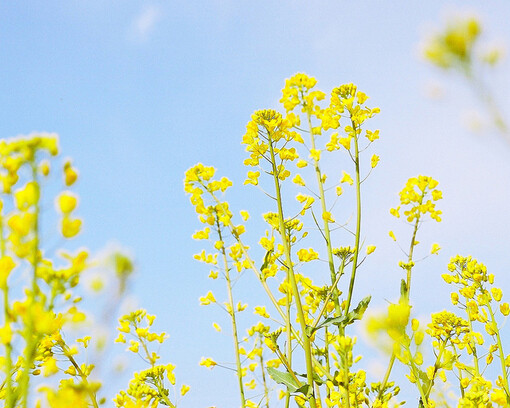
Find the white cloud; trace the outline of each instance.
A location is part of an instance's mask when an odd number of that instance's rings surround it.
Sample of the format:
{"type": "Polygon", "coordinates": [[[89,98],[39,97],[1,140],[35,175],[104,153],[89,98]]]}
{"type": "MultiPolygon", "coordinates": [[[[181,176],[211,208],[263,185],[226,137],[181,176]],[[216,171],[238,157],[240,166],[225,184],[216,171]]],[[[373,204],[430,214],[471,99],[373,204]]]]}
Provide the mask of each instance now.
{"type": "Polygon", "coordinates": [[[162,17],[162,12],[160,8],[154,5],[149,6],[144,8],[136,17],[133,22],[133,31],[137,38],[141,40],[147,39],[150,34],[153,30],[155,26],[162,17]]]}

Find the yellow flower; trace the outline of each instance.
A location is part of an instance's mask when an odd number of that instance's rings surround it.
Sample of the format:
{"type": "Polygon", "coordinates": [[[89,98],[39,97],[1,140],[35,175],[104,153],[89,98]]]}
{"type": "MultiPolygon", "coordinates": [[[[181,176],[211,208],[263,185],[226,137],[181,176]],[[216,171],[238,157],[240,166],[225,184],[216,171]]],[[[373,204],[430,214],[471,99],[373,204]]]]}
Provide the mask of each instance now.
{"type": "Polygon", "coordinates": [[[75,183],[76,179],[77,181],[78,175],[77,170],[73,168],[70,161],[66,161],[64,165],[64,181],[66,186],[70,186],[75,183]]]}
{"type": "Polygon", "coordinates": [[[501,406],[507,406],[507,397],[504,390],[500,389],[496,389],[492,392],[491,396],[491,400],[497,404],[501,406]]]}
{"type": "Polygon", "coordinates": [[[305,182],[301,176],[302,175],[296,174],[292,181],[293,183],[298,185],[305,186],[305,182]]]}
{"type": "Polygon", "coordinates": [[[0,328],[0,342],[5,345],[9,344],[11,342],[12,336],[12,330],[10,324],[6,323],[3,327],[0,328]]]}
{"type": "Polygon", "coordinates": [[[353,185],[353,180],[351,176],[347,173],[344,171],[342,171],[343,175],[341,181],[340,179],[340,183],[348,183],[349,185],[353,185]]]}
{"type": "Polygon", "coordinates": [[[129,345],[128,350],[133,352],[134,353],[138,353],[139,347],[140,346],[139,342],[138,342],[134,340],[130,340],[130,347],[129,345]]]}
{"type": "Polygon", "coordinates": [[[43,366],[43,375],[47,377],[57,373],[59,370],[57,364],[56,359],[52,357],[51,357],[44,361],[43,366]]]}
{"type": "Polygon", "coordinates": [[[66,215],[69,214],[76,208],[78,200],[76,196],[72,193],[68,191],[64,192],[63,192],[56,198],[57,206],[60,212],[66,215]]]}
{"type": "Polygon", "coordinates": [[[320,160],[321,152],[320,150],[316,149],[310,149],[310,156],[313,160],[318,161],[320,160]]]}
{"type": "Polygon", "coordinates": [[[261,317],[268,318],[271,316],[267,313],[266,308],[265,306],[256,306],[254,312],[256,314],[260,315],[261,317]]]}
{"type": "Polygon", "coordinates": [[[373,142],[378,139],[379,139],[379,130],[372,131],[368,130],[366,131],[366,135],[367,139],[371,142],[373,142]]]}
{"type": "Polygon", "coordinates": [[[431,248],[431,249],[430,253],[433,254],[438,254],[438,252],[439,252],[441,248],[440,248],[439,244],[435,243],[434,243],[431,248]]]}
{"type": "Polygon", "coordinates": [[[212,303],[216,303],[216,300],[212,292],[210,290],[206,295],[206,296],[200,298],[199,300],[201,305],[208,305],[212,303]]]}
{"type": "Polygon", "coordinates": [[[343,138],[339,138],[338,141],[346,150],[350,150],[351,140],[353,138],[349,137],[341,137],[343,138]]]}
{"type": "Polygon", "coordinates": [[[318,253],[313,250],[313,248],[309,248],[311,249],[300,249],[297,253],[298,259],[302,262],[308,262],[319,258],[319,257],[318,253]]]}
{"type": "Polygon", "coordinates": [[[376,167],[380,160],[380,157],[378,155],[374,154],[371,157],[371,167],[374,168],[376,167]]]}
{"type": "Polygon", "coordinates": [[[48,176],[50,171],[50,164],[48,160],[42,160],[40,164],[40,171],[43,176],[48,176]]]}
{"type": "Polygon", "coordinates": [[[190,386],[186,385],[182,385],[180,393],[181,393],[181,397],[182,396],[186,395],[189,391],[190,390],[190,386]]]}
{"type": "Polygon", "coordinates": [[[38,202],[39,198],[39,189],[38,184],[32,181],[26,184],[23,188],[16,191],[14,195],[16,206],[19,210],[24,211],[38,202]]]}
{"type": "Polygon", "coordinates": [[[77,235],[80,231],[82,223],[83,222],[79,219],[72,219],[68,216],[64,216],[61,223],[61,227],[62,235],[66,238],[72,238],[77,235]]]}
{"type": "Polygon", "coordinates": [[[322,215],[323,220],[330,223],[334,223],[335,221],[330,212],[326,211],[325,210],[322,215]]]}
{"type": "Polygon", "coordinates": [[[303,168],[307,166],[308,166],[308,162],[306,160],[302,159],[300,159],[296,164],[297,167],[299,168],[303,168]]]}
{"type": "Polygon", "coordinates": [[[501,312],[504,316],[508,316],[510,312],[510,308],[509,304],[505,302],[505,303],[500,304],[500,310],[501,312]]]}
{"type": "Polygon", "coordinates": [[[330,140],[326,145],[326,150],[332,152],[330,151],[338,150],[340,146],[339,147],[339,142],[338,133],[333,133],[330,138],[330,140]]]}
{"type": "Polygon", "coordinates": [[[213,322],[213,324],[212,324],[215,330],[219,332],[221,332],[222,329],[221,328],[218,323],[213,322]]]}
{"type": "Polygon", "coordinates": [[[207,227],[203,230],[197,231],[192,235],[192,239],[197,240],[204,240],[209,238],[210,229],[211,228],[207,227]]]}
{"type": "MultiPolygon", "coordinates": [[[[251,389],[255,389],[256,387],[256,383],[254,379],[250,380],[252,381],[247,382],[244,384],[247,388],[251,389]]],[[[255,407],[258,407],[258,405],[255,405],[255,407]]]]}
{"type": "Polygon", "coordinates": [[[210,358],[206,358],[202,357],[201,362],[200,360],[199,365],[207,367],[207,368],[211,368],[217,365],[217,364],[214,360],[210,358]]]}
{"type": "Polygon", "coordinates": [[[376,246],[370,245],[368,247],[367,245],[366,251],[367,255],[370,255],[371,254],[376,250],[376,246]]]}
{"type": "Polygon", "coordinates": [[[258,185],[258,179],[260,175],[260,172],[258,171],[248,171],[247,175],[247,179],[245,180],[244,185],[249,184],[258,185]]]}
{"type": "Polygon", "coordinates": [[[492,289],[491,287],[491,292],[494,299],[494,301],[495,299],[498,303],[502,298],[503,293],[501,289],[493,287],[492,289]]]}
{"type": "Polygon", "coordinates": [[[474,16],[469,18],[452,22],[448,26],[443,33],[437,34],[429,40],[424,49],[424,55],[432,64],[445,69],[463,65],[470,62],[472,58],[473,47],[481,32],[480,24],[474,16]]]}
{"type": "Polygon", "coordinates": [[[396,240],[396,239],[395,235],[393,231],[389,231],[389,235],[395,242],[396,240]]]}
{"type": "Polygon", "coordinates": [[[5,289],[7,285],[7,280],[9,275],[16,265],[15,263],[10,256],[4,256],[0,258],[0,289],[5,289]]]}

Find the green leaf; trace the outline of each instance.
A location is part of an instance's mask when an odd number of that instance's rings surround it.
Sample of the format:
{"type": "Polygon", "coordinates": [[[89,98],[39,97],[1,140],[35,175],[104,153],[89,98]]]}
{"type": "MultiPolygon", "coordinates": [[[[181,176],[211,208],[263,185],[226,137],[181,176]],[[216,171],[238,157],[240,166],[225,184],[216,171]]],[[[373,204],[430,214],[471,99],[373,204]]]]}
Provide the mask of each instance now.
{"type": "Polygon", "coordinates": [[[405,299],[407,296],[408,290],[406,282],[403,278],[401,281],[400,292],[401,296],[401,300],[405,299]]]}
{"type": "Polygon", "coordinates": [[[421,380],[422,384],[422,388],[426,390],[430,387],[431,383],[431,381],[428,376],[425,372],[419,369],[418,370],[419,379],[421,380]]]}
{"type": "Polygon", "coordinates": [[[275,251],[272,249],[268,251],[267,251],[266,255],[265,255],[263,263],[261,267],[260,268],[261,273],[264,269],[268,267],[271,254],[275,251]]]}
{"type": "Polygon", "coordinates": [[[347,315],[348,321],[346,324],[347,325],[352,323],[356,320],[361,320],[365,312],[366,311],[371,300],[371,296],[367,296],[359,302],[358,306],[347,315]]]}
{"type": "Polygon", "coordinates": [[[368,296],[361,300],[356,308],[350,312],[345,316],[341,316],[332,318],[328,318],[311,331],[313,332],[321,328],[329,326],[333,324],[337,326],[341,326],[344,327],[352,323],[356,320],[361,320],[368,306],[372,296],[368,296]]]}
{"type": "MultiPolygon", "coordinates": [[[[324,384],[325,382],[318,374],[314,372],[313,375],[313,381],[320,386],[324,384]]],[[[297,374],[295,375],[304,378],[306,381],[307,379],[307,375],[305,374],[297,374]]]]}
{"type": "Polygon", "coordinates": [[[290,393],[293,393],[304,386],[296,380],[290,373],[286,372],[282,372],[277,370],[272,367],[268,367],[267,370],[272,379],[277,383],[286,385],[290,393]]]}
{"type": "Polygon", "coordinates": [[[296,393],[300,393],[307,397],[308,393],[308,392],[310,388],[309,384],[306,384],[302,386],[295,391],[293,392],[296,393]]]}

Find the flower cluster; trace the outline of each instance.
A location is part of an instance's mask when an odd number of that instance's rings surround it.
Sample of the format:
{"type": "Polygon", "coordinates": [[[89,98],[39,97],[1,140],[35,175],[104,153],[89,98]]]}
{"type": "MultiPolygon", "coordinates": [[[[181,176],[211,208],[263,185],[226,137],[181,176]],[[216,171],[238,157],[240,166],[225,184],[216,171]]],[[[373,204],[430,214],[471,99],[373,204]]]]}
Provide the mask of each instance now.
{"type": "MultiPolygon", "coordinates": [[[[160,404],[172,407],[176,406],[176,402],[171,402],[169,395],[169,390],[166,385],[167,380],[173,387],[176,382],[174,371],[175,366],[171,364],[161,365],[155,364],[160,357],[156,352],[150,350],[150,343],[156,342],[162,344],[167,337],[166,333],[155,333],[150,330],[156,316],[147,314],[145,310],[140,309],[124,316],[119,319],[120,326],[118,328],[119,334],[115,342],[127,343],[126,335],[131,335],[134,339],[130,339],[128,350],[140,356],[151,367],[134,374],[127,390],[119,393],[114,400],[117,407],[147,407],[156,407],[160,404]]],[[[181,388],[181,396],[185,395],[190,388],[184,384],[181,388]]]]}

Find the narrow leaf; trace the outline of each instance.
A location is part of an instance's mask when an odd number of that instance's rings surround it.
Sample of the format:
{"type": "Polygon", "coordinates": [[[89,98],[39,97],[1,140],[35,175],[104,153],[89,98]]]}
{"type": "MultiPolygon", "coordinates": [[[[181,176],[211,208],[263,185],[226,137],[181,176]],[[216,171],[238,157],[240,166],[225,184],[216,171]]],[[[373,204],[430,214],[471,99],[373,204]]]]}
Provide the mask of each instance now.
{"type": "Polygon", "coordinates": [[[302,387],[302,384],[296,381],[296,380],[290,373],[278,371],[272,367],[268,367],[267,370],[269,374],[275,382],[286,385],[288,389],[292,394],[302,387]]]}

